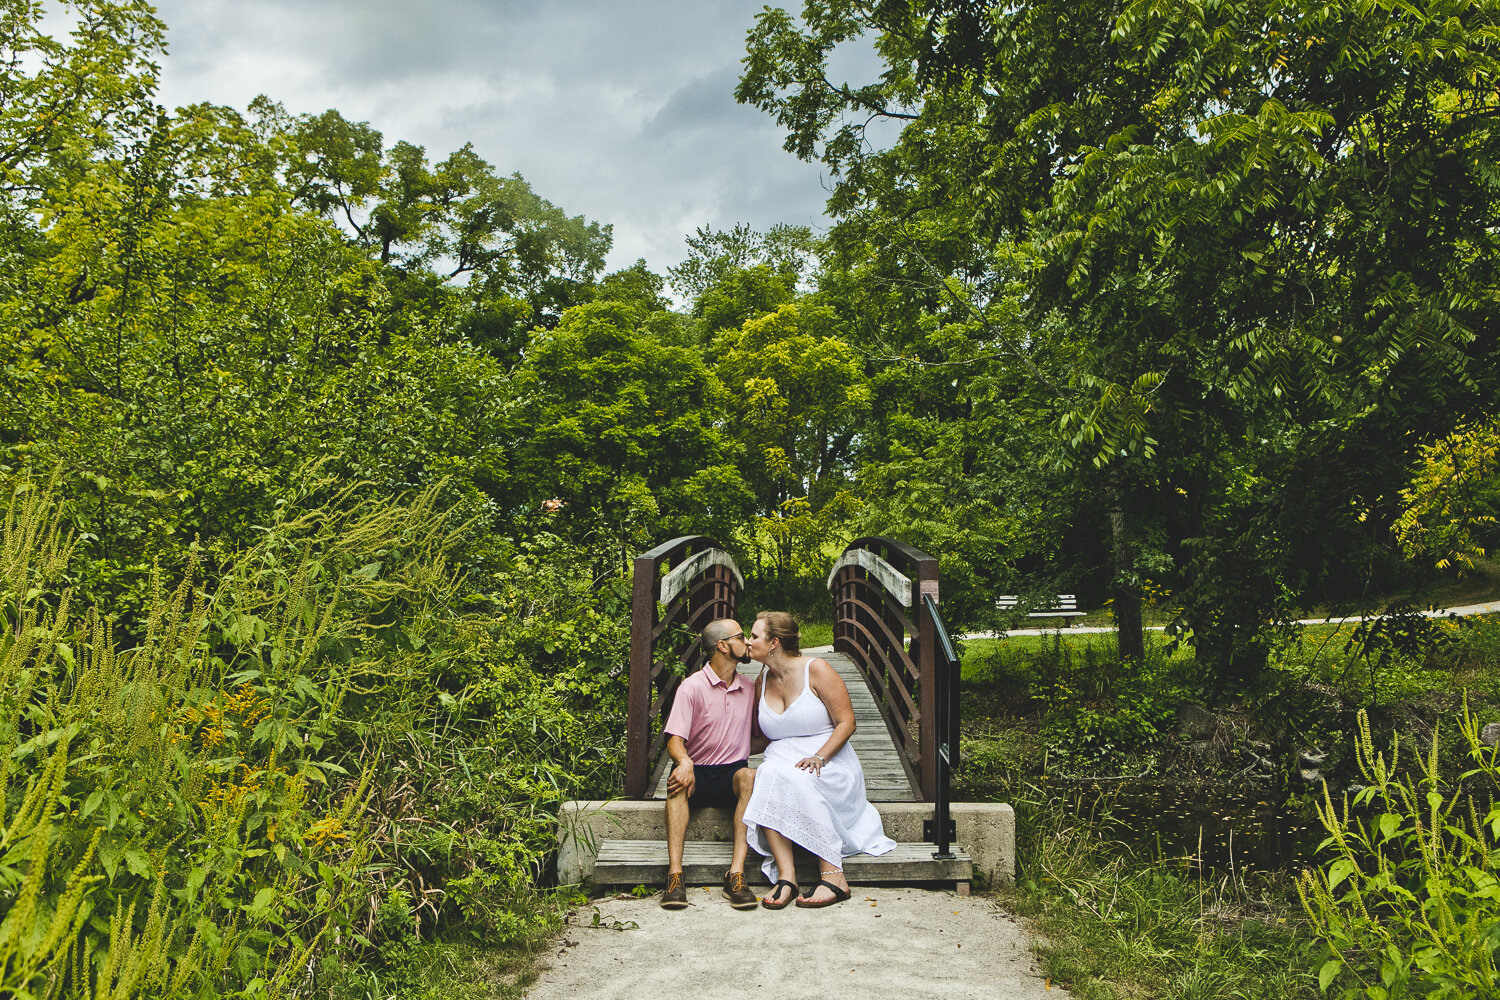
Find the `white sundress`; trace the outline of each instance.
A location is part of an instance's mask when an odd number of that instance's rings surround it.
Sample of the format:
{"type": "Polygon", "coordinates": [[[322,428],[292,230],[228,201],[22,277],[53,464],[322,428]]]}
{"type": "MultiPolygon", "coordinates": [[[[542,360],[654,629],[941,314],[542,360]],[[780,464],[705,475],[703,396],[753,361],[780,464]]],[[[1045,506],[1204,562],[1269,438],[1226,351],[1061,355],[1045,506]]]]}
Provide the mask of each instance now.
{"type": "Polygon", "coordinates": [[[880,814],[866,797],[862,767],[851,744],[847,743],[822,766],[820,775],[796,768],[796,763],[820,750],[835,726],[827,710],[810,685],[810,657],[803,661],[803,690],[780,714],[771,710],[762,695],[758,712],[759,727],[770,743],[756,772],[752,795],[744,814],[749,846],[766,857],[761,870],[772,884],[781,877],[759,829],[764,826],[776,830],[814,855],[832,861],[860,853],[879,855],[894,849],[896,842],[884,835],[880,814]]]}

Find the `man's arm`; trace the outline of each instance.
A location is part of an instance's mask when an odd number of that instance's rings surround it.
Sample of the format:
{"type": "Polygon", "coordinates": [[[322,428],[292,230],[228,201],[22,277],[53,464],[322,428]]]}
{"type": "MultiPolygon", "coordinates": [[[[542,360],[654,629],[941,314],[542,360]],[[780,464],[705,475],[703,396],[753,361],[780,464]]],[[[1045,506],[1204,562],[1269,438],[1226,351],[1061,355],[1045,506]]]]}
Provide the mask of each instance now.
{"type": "Polygon", "coordinates": [[[669,755],[676,765],[670,773],[668,780],[668,793],[670,799],[680,794],[692,795],[695,787],[694,765],[687,753],[684,740],[680,736],[673,735],[668,738],[666,746],[669,755]]]}

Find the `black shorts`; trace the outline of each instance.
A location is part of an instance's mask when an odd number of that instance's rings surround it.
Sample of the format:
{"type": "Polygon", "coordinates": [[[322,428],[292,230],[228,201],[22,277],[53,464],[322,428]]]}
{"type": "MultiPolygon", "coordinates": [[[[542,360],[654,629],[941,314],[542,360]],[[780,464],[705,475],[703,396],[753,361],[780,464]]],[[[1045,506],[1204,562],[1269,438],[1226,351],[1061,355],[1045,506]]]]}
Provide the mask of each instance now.
{"type": "Polygon", "coordinates": [[[748,767],[748,760],[740,760],[731,763],[716,765],[699,764],[694,766],[695,788],[688,802],[690,808],[715,807],[734,808],[738,801],[733,785],[735,774],[740,770],[748,767]]]}

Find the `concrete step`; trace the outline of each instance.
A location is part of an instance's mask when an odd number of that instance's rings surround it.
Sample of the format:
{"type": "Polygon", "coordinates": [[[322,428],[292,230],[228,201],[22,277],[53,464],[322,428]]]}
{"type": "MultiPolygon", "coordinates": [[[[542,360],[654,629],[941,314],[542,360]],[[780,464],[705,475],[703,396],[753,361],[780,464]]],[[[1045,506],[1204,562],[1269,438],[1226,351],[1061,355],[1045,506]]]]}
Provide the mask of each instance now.
{"type": "MultiPolygon", "coordinates": [[[[969,853],[960,846],[951,847],[952,859],[935,859],[936,845],[929,843],[903,843],[881,856],[859,854],[844,859],[844,871],[851,885],[902,884],[941,882],[959,884],[960,892],[966,892],[974,871],[969,853]]],[[[593,883],[604,885],[662,885],[668,872],[667,844],[664,840],[616,840],[602,841],[593,871],[593,883]]],[[[719,841],[688,841],[684,848],[684,883],[691,885],[720,885],[731,858],[731,844],[719,841]]],[[[817,859],[798,848],[795,855],[799,885],[808,885],[817,880],[817,859]]],[[[747,881],[753,886],[759,883],[760,856],[752,851],[746,864],[747,881]]]]}
{"type": "MultiPolygon", "coordinates": [[[[612,874],[610,884],[660,884],[665,875],[665,815],[663,802],[647,800],[594,800],[564,802],[558,821],[559,850],[557,868],[560,885],[600,880],[594,869],[604,843],[640,841],[661,843],[662,875],[650,878],[612,874]]],[[[956,843],[962,845],[974,876],[983,882],[1008,883],[1014,879],[1015,817],[1010,805],[1000,803],[952,803],[956,843]]],[[[875,802],[885,834],[906,847],[931,854],[934,848],[926,842],[932,834],[923,827],[934,817],[932,804],[917,802],[875,802]]],[[[731,848],[733,817],[732,810],[707,808],[693,811],[687,830],[687,842],[714,845],[717,869],[708,884],[720,882],[731,848]]],[[[956,874],[930,875],[931,881],[959,880],[956,874]]],[[[930,880],[925,874],[910,881],[930,880]]],[[[752,858],[752,868],[760,863],[752,858]]]]}

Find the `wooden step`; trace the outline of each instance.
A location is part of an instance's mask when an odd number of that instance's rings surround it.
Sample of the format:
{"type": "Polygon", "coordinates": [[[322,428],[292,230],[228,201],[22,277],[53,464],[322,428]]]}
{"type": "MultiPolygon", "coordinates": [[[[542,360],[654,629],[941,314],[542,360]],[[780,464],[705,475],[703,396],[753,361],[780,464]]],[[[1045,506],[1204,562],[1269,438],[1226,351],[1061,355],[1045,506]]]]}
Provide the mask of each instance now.
{"type": "MultiPolygon", "coordinates": [[[[935,845],[930,843],[899,843],[891,852],[878,856],[859,854],[844,859],[844,869],[850,884],[908,884],[928,882],[957,882],[961,891],[966,891],[974,870],[969,853],[958,845],[951,848],[954,859],[934,859],[935,845]]],[[[606,840],[601,843],[593,874],[594,884],[661,885],[667,873],[667,849],[665,840],[606,840]]],[[[719,885],[729,864],[732,845],[726,842],[688,841],[684,849],[684,883],[691,885],[719,885]]],[[[817,859],[798,848],[795,856],[800,885],[816,881],[817,859]]],[[[747,881],[754,887],[762,881],[759,872],[761,856],[751,850],[746,865],[747,881]]]]}

